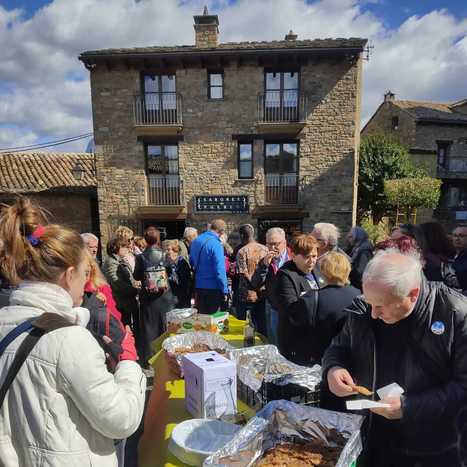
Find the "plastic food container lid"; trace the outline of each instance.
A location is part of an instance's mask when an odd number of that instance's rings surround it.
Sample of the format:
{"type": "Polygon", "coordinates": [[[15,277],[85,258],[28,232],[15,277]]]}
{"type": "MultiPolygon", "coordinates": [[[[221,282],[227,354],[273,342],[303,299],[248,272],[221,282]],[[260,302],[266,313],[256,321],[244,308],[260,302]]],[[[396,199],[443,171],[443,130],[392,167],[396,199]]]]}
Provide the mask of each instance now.
{"type": "Polygon", "coordinates": [[[169,445],[170,451],[180,460],[188,465],[197,466],[202,466],[204,459],[223,447],[226,443],[230,441],[241,428],[240,426],[216,420],[204,419],[190,419],[179,424],[173,429],[169,445]]]}

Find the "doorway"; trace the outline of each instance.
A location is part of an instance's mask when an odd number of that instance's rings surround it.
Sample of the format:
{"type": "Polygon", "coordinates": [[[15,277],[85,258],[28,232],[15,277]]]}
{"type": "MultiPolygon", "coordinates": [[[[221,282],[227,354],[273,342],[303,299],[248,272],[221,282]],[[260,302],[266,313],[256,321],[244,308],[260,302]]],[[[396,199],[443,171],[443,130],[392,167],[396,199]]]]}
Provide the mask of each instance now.
{"type": "Polygon", "coordinates": [[[276,227],[280,227],[285,231],[286,235],[287,243],[290,244],[293,238],[298,235],[302,233],[303,223],[302,219],[286,219],[282,220],[278,219],[258,219],[258,242],[265,244],[266,242],[266,232],[271,228],[276,227]]]}
{"type": "Polygon", "coordinates": [[[161,233],[161,241],[168,239],[181,239],[183,236],[184,230],[186,226],[186,221],[182,220],[164,221],[152,219],[145,219],[142,222],[143,233],[148,226],[155,226],[161,233]]]}

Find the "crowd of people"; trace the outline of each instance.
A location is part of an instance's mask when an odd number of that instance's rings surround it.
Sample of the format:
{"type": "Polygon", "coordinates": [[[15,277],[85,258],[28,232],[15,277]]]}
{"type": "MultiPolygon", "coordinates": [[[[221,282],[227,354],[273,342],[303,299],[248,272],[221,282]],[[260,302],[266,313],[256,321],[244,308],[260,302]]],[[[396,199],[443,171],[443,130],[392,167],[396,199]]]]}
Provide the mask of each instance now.
{"type": "Polygon", "coordinates": [[[463,408],[467,405],[467,226],[457,226],[449,236],[438,222],[397,225],[384,241],[373,245],[365,229],[353,226],[342,243],[337,225],[317,222],[311,231],[288,237],[282,227],[268,229],[264,244],[258,242],[254,227],[246,223],[227,235],[227,222],[215,218],[203,233],[187,226],[182,239],[161,238],[161,232],[150,224],[139,238],[129,227],[119,226],[105,246],[104,260],[100,261],[102,246],[95,235],[48,224],[41,210],[22,197],[14,205],[4,208],[0,217],[0,272],[2,283],[0,298],[0,405],[0,464],[8,467],[23,465],[112,465],[116,453],[122,465],[123,441],[138,428],[143,412],[146,380],[143,372],[152,354],[151,343],[166,330],[165,316],[171,309],[195,307],[200,314],[227,310],[241,320],[250,315],[255,328],[290,361],[305,366],[322,365],[321,407],[345,411],[344,400],[355,393],[355,385],[365,386],[372,392],[395,381],[405,393],[383,399],[387,407],[372,409],[364,427],[364,450],[358,466],[377,467],[461,467],[459,443],[465,429],[463,408]]]}

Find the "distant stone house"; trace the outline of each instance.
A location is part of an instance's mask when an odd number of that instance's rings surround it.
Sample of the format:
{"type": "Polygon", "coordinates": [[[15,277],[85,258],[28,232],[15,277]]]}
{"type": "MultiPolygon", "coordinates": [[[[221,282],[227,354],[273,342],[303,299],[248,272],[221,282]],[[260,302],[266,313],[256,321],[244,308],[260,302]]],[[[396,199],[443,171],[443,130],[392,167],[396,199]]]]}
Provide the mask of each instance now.
{"type": "Polygon", "coordinates": [[[450,227],[457,223],[467,222],[467,99],[452,104],[401,100],[396,100],[395,95],[389,92],[384,95],[384,100],[362,130],[362,136],[379,133],[390,135],[408,148],[413,159],[417,163],[427,168],[431,176],[443,179],[442,195],[438,208],[433,213],[436,218],[450,227]]]}
{"type": "Polygon", "coordinates": [[[23,195],[28,197],[48,211],[48,222],[65,225],[80,232],[93,232],[99,236],[99,224],[97,202],[97,189],[94,171],[94,154],[48,153],[0,153],[0,202],[8,204],[14,201],[17,195],[23,195]],[[80,168],[80,180],[75,179],[72,171],[80,168]]]}
{"type": "Polygon", "coordinates": [[[267,228],[279,225],[290,231],[309,230],[316,221],[334,222],[343,228],[349,228],[355,219],[356,201],[357,150],[359,142],[362,54],[367,39],[300,40],[291,32],[281,41],[261,42],[219,43],[219,17],[206,14],[194,17],[196,45],[115,49],[83,52],[79,58],[90,72],[101,230],[104,237],[109,237],[117,224],[127,224],[140,232],[147,224],[156,224],[170,237],[180,237],[186,224],[201,228],[214,218],[223,217],[231,230],[245,222],[256,224],[262,236],[267,228]]]}

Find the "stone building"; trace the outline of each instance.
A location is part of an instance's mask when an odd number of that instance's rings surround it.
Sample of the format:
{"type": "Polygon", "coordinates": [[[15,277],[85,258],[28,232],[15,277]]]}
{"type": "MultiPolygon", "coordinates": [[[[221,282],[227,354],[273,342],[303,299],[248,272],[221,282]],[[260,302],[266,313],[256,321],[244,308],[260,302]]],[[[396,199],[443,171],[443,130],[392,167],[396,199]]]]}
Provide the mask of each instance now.
{"type": "Polygon", "coordinates": [[[99,235],[99,223],[97,201],[97,189],[94,171],[94,154],[81,153],[77,154],[65,153],[1,153],[0,158],[0,203],[8,204],[14,201],[17,195],[27,196],[47,211],[49,222],[65,225],[80,232],[92,232],[99,235]]]}
{"type": "Polygon", "coordinates": [[[384,95],[384,100],[362,130],[362,136],[369,134],[386,134],[391,136],[409,149],[414,162],[426,168],[431,176],[442,179],[442,194],[438,209],[433,213],[436,218],[450,226],[456,223],[467,222],[467,100],[451,103],[440,103],[402,100],[396,100],[395,94],[389,91],[384,95]]]}
{"type": "Polygon", "coordinates": [[[150,223],[164,229],[169,237],[180,237],[186,224],[202,228],[213,218],[223,217],[231,229],[246,221],[257,225],[261,236],[268,227],[280,225],[290,231],[309,230],[315,222],[327,220],[347,229],[354,221],[356,200],[357,149],[359,144],[362,56],[366,39],[300,40],[291,32],[281,41],[261,42],[219,43],[219,18],[206,12],[194,17],[195,45],[101,50],[84,52],[79,57],[90,72],[101,228],[102,237],[109,237],[117,224],[126,224],[138,231],[150,223]]]}

